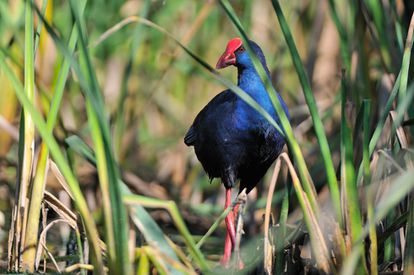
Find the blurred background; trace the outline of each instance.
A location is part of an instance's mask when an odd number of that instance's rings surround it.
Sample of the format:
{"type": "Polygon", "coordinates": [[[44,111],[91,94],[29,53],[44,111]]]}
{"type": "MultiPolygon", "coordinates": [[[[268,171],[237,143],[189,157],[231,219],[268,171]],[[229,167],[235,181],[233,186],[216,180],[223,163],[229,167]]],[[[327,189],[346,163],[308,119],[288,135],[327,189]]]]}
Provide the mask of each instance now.
{"type": "MultiPolygon", "coordinates": [[[[216,94],[226,89],[166,35],[133,21],[124,21],[131,16],[144,17],[164,28],[173,36],[210,65],[214,66],[230,39],[240,35],[216,1],[120,0],[109,1],[95,0],[88,2],[84,14],[89,49],[105,104],[105,113],[110,123],[114,155],[121,172],[122,179],[134,193],[157,199],[174,201],[195,240],[203,235],[223,211],[224,189],[219,180],[210,181],[196,158],[194,150],[183,145],[183,137],[196,115],[216,94]]],[[[373,1],[335,1],[337,18],[344,28],[346,41],[341,40],[329,0],[290,0],[280,2],[305,67],[328,139],[335,168],[340,166],[341,99],[340,95],[341,69],[345,70],[348,77],[346,113],[351,121],[355,121],[364,99],[372,100],[370,123],[372,130],[383,109],[401,65],[406,35],[414,5],[413,1],[389,0],[380,1],[382,16],[376,17],[373,1]]],[[[274,85],[288,105],[296,138],[301,148],[315,186],[322,197],[327,191],[325,167],[320,155],[320,149],[298,77],[271,1],[230,1],[249,37],[261,46],[266,57],[274,85]]],[[[9,78],[0,71],[0,255],[2,269],[7,267],[8,233],[11,227],[12,208],[15,202],[18,155],[19,124],[21,107],[9,78]]],[[[76,135],[93,148],[93,143],[88,123],[85,102],[75,74],[71,71],[67,80],[57,122],[53,132],[63,151],[68,150],[68,137],[76,135]]],[[[42,28],[35,60],[36,107],[46,117],[63,58],[46,29],[42,28]]],[[[0,2],[0,47],[7,55],[9,65],[18,76],[23,77],[24,21],[24,1],[4,0],[0,2]]],[[[100,194],[97,171],[84,157],[68,152],[73,171],[78,179],[90,210],[98,225],[103,226],[102,198],[100,194]]],[[[244,238],[248,239],[261,234],[269,181],[273,169],[269,169],[268,174],[260,185],[249,194],[245,216],[244,238]]],[[[62,40],[67,42],[74,20],[67,1],[48,1],[44,16],[62,40]]],[[[167,212],[159,209],[151,209],[150,214],[166,235],[179,244],[183,242],[167,212]]],[[[226,228],[223,223],[201,249],[208,259],[217,261],[221,252],[226,228]]],[[[63,203],[70,205],[69,200],[55,174],[48,172],[45,190],[56,195],[63,203]]],[[[288,178],[286,169],[282,168],[273,200],[275,209],[280,209],[288,178]]],[[[65,250],[67,239],[59,226],[47,234],[54,251],[65,250]]],[[[289,219],[294,223],[301,215],[293,194],[289,219]]],[[[236,83],[236,69],[231,67],[219,72],[222,76],[236,83]]],[[[361,136],[355,139],[355,162],[360,163],[362,156],[361,136]]],[[[379,147],[390,144],[386,133],[378,143],[379,147]]],[[[39,145],[42,139],[36,134],[35,144],[39,145]]],[[[277,222],[279,214],[276,210],[273,217],[277,222]]],[[[35,1],[39,9],[44,1],[35,1]]],[[[411,69],[408,82],[413,82],[411,69]]],[[[40,19],[35,17],[35,28],[40,19]]],[[[50,220],[56,214],[50,213],[50,220]]]]}

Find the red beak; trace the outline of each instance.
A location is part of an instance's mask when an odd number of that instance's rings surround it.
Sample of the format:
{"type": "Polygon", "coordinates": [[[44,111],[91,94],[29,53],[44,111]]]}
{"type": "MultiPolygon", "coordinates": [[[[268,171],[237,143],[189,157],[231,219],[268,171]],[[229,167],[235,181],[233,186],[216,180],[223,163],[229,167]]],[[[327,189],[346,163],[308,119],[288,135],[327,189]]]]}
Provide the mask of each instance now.
{"type": "Polygon", "coordinates": [[[227,53],[229,52],[224,52],[220,58],[219,59],[216,65],[216,69],[221,69],[227,67],[231,65],[235,65],[236,63],[236,57],[233,52],[227,53]]]}
{"type": "Polygon", "coordinates": [[[225,51],[219,59],[216,65],[216,69],[221,69],[227,67],[231,65],[236,65],[236,57],[234,53],[236,50],[242,46],[242,40],[239,38],[234,38],[228,42],[227,46],[225,51]]]}

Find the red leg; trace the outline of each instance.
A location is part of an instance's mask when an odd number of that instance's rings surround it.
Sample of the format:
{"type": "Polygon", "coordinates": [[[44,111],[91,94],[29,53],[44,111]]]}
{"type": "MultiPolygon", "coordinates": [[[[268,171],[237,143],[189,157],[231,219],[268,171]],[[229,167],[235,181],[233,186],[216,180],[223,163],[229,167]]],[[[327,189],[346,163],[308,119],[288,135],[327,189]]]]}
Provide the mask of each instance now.
{"type": "MultiPolygon", "coordinates": [[[[227,229],[225,242],[224,253],[223,257],[221,261],[222,265],[227,266],[231,257],[232,250],[235,244],[235,233],[234,216],[233,211],[230,211],[225,220],[227,229]]],[[[226,193],[225,208],[226,209],[231,206],[231,189],[226,189],[226,193]]]]}
{"type": "MultiPolygon", "coordinates": [[[[233,213],[235,212],[231,211],[230,211],[225,220],[227,228],[227,234],[228,232],[230,237],[233,247],[235,243],[235,217],[233,213]]],[[[225,209],[226,209],[231,206],[231,189],[226,189],[226,196],[225,209]]]]}
{"type": "Polygon", "coordinates": [[[221,260],[221,264],[226,267],[228,266],[231,257],[232,249],[232,245],[230,236],[228,232],[227,231],[226,236],[224,249],[224,253],[223,256],[221,260]]]}

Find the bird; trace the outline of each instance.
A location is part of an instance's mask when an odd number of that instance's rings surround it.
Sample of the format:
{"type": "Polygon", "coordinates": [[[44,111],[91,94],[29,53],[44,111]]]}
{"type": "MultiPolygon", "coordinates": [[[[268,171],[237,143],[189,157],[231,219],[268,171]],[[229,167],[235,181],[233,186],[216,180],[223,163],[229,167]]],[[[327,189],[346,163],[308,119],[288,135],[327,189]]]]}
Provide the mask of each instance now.
{"type": "MultiPolygon", "coordinates": [[[[257,111],[229,89],[219,93],[198,113],[184,138],[184,143],[188,146],[194,146],[195,154],[210,178],[220,178],[226,190],[225,209],[231,206],[231,191],[239,180],[239,193],[246,188],[246,195],[256,186],[281,152],[285,144],[285,137],[257,111]]],[[[279,118],[262,81],[245,47],[241,38],[237,37],[229,40],[224,52],[220,57],[216,65],[216,69],[222,69],[233,65],[238,69],[237,82],[238,87],[248,94],[266,111],[270,114],[283,131],[279,118]]],[[[225,267],[229,264],[235,243],[235,219],[238,209],[237,204],[225,219],[226,227],[226,236],[223,256],[221,262],[225,267]]],[[[258,58],[270,79],[270,73],[263,52],[257,43],[248,39],[249,45],[258,58]]],[[[277,97],[286,115],[290,119],[287,106],[280,94],[276,92],[277,97]]]]}

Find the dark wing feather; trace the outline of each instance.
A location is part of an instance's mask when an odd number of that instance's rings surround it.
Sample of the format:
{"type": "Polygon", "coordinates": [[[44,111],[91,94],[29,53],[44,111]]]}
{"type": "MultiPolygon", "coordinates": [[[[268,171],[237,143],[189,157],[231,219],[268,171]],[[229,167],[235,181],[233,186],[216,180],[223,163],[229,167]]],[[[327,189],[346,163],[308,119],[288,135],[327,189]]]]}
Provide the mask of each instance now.
{"type": "MultiPolygon", "coordinates": [[[[197,139],[197,129],[200,125],[200,121],[206,118],[205,117],[213,114],[221,107],[223,107],[222,104],[233,100],[237,97],[230,90],[226,90],[216,95],[200,112],[196,117],[192,125],[187,132],[184,138],[184,143],[188,146],[192,146],[196,143],[197,139]]],[[[205,127],[209,127],[209,125],[204,125],[205,127]]]]}
{"type": "Polygon", "coordinates": [[[187,146],[191,146],[195,144],[196,138],[195,131],[193,126],[191,126],[187,132],[184,138],[184,142],[187,146]]]}

